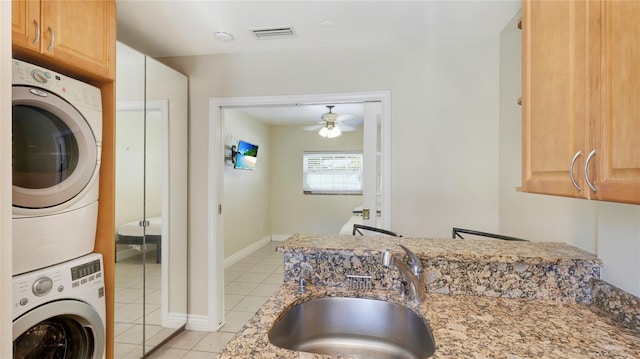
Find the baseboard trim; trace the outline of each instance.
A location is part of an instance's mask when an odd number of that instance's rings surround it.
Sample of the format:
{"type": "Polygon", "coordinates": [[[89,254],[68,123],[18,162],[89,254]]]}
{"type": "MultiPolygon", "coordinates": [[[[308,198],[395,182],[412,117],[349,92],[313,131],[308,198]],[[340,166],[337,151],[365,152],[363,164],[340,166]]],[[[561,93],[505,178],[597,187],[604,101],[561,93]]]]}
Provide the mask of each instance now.
{"type": "MultiPolygon", "coordinates": [[[[271,235],[267,236],[224,259],[224,267],[225,269],[243,259],[268,243],[272,241],[284,241],[291,237],[290,233],[281,235],[271,235]]],[[[204,331],[216,331],[220,329],[224,323],[215,324],[210,322],[210,317],[205,315],[187,315],[187,323],[185,329],[189,330],[204,331]]]]}
{"type": "Polygon", "coordinates": [[[189,317],[184,313],[168,313],[166,321],[163,325],[163,327],[165,327],[175,329],[179,328],[184,325],[185,325],[185,319],[189,317]]]}
{"type": "Polygon", "coordinates": [[[291,234],[272,234],[271,236],[271,240],[274,241],[284,241],[288,239],[293,235],[291,234]]]}
{"type": "Polygon", "coordinates": [[[187,323],[185,329],[189,330],[200,331],[216,331],[223,325],[215,325],[211,323],[209,317],[205,315],[187,315],[187,323]]]}
{"type": "Polygon", "coordinates": [[[234,264],[238,262],[247,256],[251,254],[260,248],[268,243],[272,240],[272,236],[267,236],[248,246],[228,257],[224,259],[224,267],[225,269],[234,264]]]}

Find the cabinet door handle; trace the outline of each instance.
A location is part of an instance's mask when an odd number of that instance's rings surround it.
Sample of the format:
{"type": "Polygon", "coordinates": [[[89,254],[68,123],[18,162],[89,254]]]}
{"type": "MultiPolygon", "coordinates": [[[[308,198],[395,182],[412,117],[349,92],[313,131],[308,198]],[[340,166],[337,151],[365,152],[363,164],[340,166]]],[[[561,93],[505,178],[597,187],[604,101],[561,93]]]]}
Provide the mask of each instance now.
{"type": "Polygon", "coordinates": [[[53,50],[54,46],[55,36],[54,38],[54,33],[51,27],[48,27],[48,31],[49,31],[51,36],[50,43],[47,49],[48,52],[51,52],[53,50]]]}
{"type": "Polygon", "coordinates": [[[41,32],[39,22],[36,20],[33,21],[36,27],[36,36],[33,42],[33,45],[38,45],[40,38],[40,34],[41,32]]]}
{"type": "Polygon", "coordinates": [[[573,174],[573,171],[576,160],[582,155],[581,150],[579,150],[574,156],[571,161],[569,171],[570,179],[575,188],[579,191],[581,191],[581,186],[578,185],[573,174]]]}
{"type": "Polygon", "coordinates": [[[591,182],[588,175],[588,169],[590,161],[595,154],[596,154],[596,150],[594,148],[589,154],[585,162],[584,169],[584,177],[587,184],[593,192],[597,192],[597,189],[591,182]]]}

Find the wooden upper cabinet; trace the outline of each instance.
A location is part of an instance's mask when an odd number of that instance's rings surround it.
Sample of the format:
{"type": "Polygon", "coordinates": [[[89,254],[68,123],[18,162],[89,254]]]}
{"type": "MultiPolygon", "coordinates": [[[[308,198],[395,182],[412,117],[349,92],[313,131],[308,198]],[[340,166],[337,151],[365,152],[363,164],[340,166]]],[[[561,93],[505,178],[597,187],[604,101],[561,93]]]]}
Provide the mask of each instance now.
{"type": "Polygon", "coordinates": [[[39,51],[40,47],[40,37],[37,35],[40,30],[40,1],[16,0],[12,1],[12,40],[13,46],[18,46],[35,51],[39,51]]]}
{"type": "Polygon", "coordinates": [[[114,0],[95,1],[43,0],[14,0],[12,11],[12,30],[14,52],[24,57],[28,60],[35,56],[41,58],[46,65],[48,61],[53,61],[62,68],[88,76],[94,75],[102,78],[113,79],[115,75],[115,56],[116,12],[114,0]]]}
{"type": "Polygon", "coordinates": [[[628,203],[640,203],[640,54],[637,50],[640,45],[640,1],[554,1],[524,0],[523,8],[523,191],[628,203]],[[574,157],[572,174],[570,169],[574,157]]]}
{"type": "Polygon", "coordinates": [[[598,3],[593,12],[599,11],[602,20],[598,38],[594,42],[600,41],[599,45],[601,55],[594,71],[594,83],[599,87],[593,98],[595,118],[592,119],[593,146],[597,152],[593,158],[594,186],[598,190],[592,193],[592,198],[617,202],[640,203],[640,51],[640,1],[604,1],[598,3]]]}
{"type": "Polygon", "coordinates": [[[587,66],[586,49],[587,16],[585,1],[523,1],[523,96],[522,100],[523,126],[523,191],[556,195],[578,197],[587,197],[579,171],[585,157],[584,150],[586,141],[584,120],[588,111],[586,99],[587,89],[587,66]],[[574,156],[573,174],[577,187],[572,183],[570,169],[574,156]]]}

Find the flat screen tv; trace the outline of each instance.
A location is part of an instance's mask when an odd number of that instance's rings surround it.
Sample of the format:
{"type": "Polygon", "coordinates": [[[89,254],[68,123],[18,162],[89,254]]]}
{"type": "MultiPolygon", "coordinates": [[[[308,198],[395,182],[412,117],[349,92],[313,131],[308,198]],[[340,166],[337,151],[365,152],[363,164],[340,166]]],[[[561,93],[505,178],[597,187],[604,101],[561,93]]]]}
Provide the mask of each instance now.
{"type": "Polygon", "coordinates": [[[241,140],[239,140],[234,166],[235,169],[255,170],[257,159],[258,146],[241,140]]]}

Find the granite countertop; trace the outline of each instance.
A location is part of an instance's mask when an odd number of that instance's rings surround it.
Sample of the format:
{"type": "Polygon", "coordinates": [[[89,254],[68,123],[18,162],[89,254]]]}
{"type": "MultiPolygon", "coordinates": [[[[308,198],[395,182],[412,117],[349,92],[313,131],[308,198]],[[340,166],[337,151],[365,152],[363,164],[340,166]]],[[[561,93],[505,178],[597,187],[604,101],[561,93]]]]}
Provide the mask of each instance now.
{"type": "Polygon", "coordinates": [[[296,234],[278,246],[278,250],[284,252],[315,252],[319,250],[336,254],[355,255],[376,255],[388,249],[398,253],[402,252],[397,243],[405,245],[422,258],[436,258],[441,257],[450,260],[481,260],[485,262],[513,262],[536,263],[541,260],[548,261],[570,261],[579,260],[588,261],[600,265],[601,261],[593,254],[562,242],[538,242],[508,241],[484,239],[465,240],[440,238],[372,237],[306,234],[296,234]]]}
{"type": "MultiPolygon", "coordinates": [[[[447,295],[428,293],[426,301],[414,309],[429,322],[436,344],[436,351],[432,358],[640,358],[640,331],[620,327],[610,319],[595,312],[588,305],[545,300],[495,298],[463,295],[447,295]]],[[[292,351],[273,346],[268,339],[269,330],[283,312],[294,305],[313,298],[328,296],[362,297],[384,300],[407,306],[412,306],[401,300],[394,290],[355,291],[339,287],[309,286],[307,293],[298,294],[296,285],[284,284],[265,304],[238,334],[228,344],[218,358],[332,358],[328,356],[292,351]]]]}
{"type": "Polygon", "coordinates": [[[595,255],[564,243],[540,242],[514,242],[494,240],[467,240],[316,235],[297,234],[277,247],[284,255],[284,283],[247,324],[227,345],[218,358],[332,358],[330,356],[287,350],[272,345],[268,339],[268,331],[281,315],[296,304],[315,298],[329,296],[360,297],[384,300],[412,308],[429,323],[436,345],[435,358],[640,358],[640,308],[636,299],[602,283],[599,279],[602,263],[595,255]],[[397,271],[380,265],[380,254],[386,249],[404,256],[403,250],[396,244],[402,244],[411,249],[422,260],[425,276],[426,300],[419,306],[402,300],[395,289],[400,278],[397,271]],[[349,288],[347,277],[354,274],[364,274],[372,280],[371,289],[358,291],[349,288]],[[309,274],[311,282],[307,292],[299,295],[297,283],[301,276],[309,274]],[[302,274],[301,263],[312,265],[312,273],[302,274]],[[597,293],[596,305],[591,305],[592,292],[597,293]],[[618,316],[610,316],[610,307],[618,316]]]}
{"type": "Polygon", "coordinates": [[[406,246],[420,258],[424,270],[426,289],[431,293],[538,299],[553,299],[568,302],[590,302],[591,280],[600,278],[602,263],[595,255],[565,243],[508,241],[485,239],[462,240],[444,239],[379,237],[296,234],[278,246],[277,250],[284,253],[284,266],[285,282],[297,282],[300,275],[300,263],[305,262],[313,267],[313,283],[317,285],[342,286],[347,282],[346,275],[367,275],[372,277],[374,289],[389,289],[400,279],[397,271],[389,271],[381,265],[381,255],[386,248],[401,256],[406,255],[398,244],[406,246]]]}

